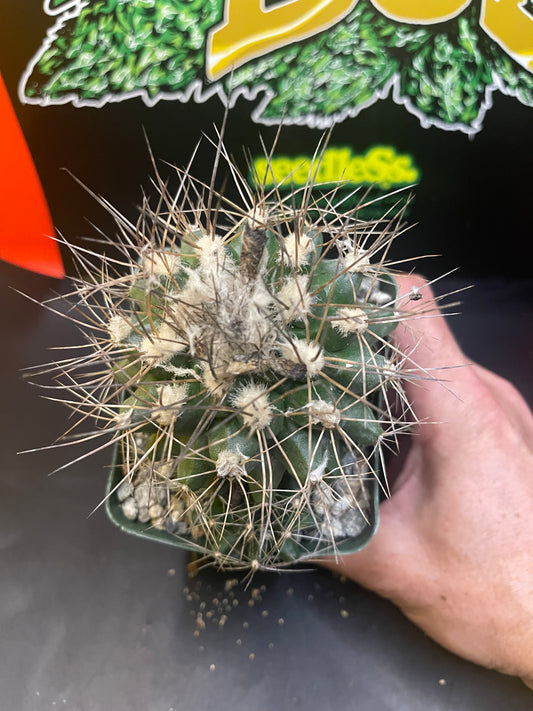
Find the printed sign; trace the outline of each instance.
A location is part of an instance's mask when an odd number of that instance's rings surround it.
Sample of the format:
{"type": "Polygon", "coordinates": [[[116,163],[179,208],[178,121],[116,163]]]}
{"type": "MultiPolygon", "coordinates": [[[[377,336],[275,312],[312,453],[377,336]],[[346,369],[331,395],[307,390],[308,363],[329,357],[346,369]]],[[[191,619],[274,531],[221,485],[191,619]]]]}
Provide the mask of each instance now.
{"type": "Polygon", "coordinates": [[[77,106],[98,106],[139,96],[150,106],[163,99],[202,102],[216,93],[232,107],[241,95],[253,103],[251,114],[254,121],[267,124],[294,124],[323,128],[357,115],[376,102],[388,96],[418,118],[423,127],[433,126],[472,134],[479,131],[495,90],[513,96],[524,105],[533,106],[533,0],[90,0],[44,0],[44,11],[56,20],[21,78],[19,93],[23,102],[45,105],[71,102],[77,106]]]}
{"type": "Polygon", "coordinates": [[[273,186],[290,189],[307,185],[311,181],[325,185],[341,183],[348,188],[361,185],[374,186],[384,190],[419,183],[420,171],[415,165],[411,156],[398,154],[392,146],[374,146],[366,151],[364,155],[354,155],[350,148],[327,147],[319,158],[311,158],[304,156],[289,157],[276,155],[268,159],[263,156],[254,159],[254,178],[267,188],[273,186]]]}

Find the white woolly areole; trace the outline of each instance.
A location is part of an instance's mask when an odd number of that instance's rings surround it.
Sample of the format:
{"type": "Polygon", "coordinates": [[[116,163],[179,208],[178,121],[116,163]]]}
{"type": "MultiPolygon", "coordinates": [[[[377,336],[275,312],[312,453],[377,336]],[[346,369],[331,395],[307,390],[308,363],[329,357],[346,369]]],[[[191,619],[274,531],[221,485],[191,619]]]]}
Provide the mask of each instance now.
{"type": "Polygon", "coordinates": [[[247,473],[244,464],[245,458],[240,452],[236,452],[227,449],[220,452],[217,458],[216,465],[217,476],[221,478],[233,478],[240,479],[247,473]]]}
{"type": "Polygon", "coordinates": [[[315,249],[315,245],[311,237],[304,233],[298,236],[293,231],[284,239],[284,254],[293,268],[297,269],[306,264],[315,249]]]}
{"type": "Polygon", "coordinates": [[[309,376],[314,377],[321,371],[324,365],[324,358],[321,345],[301,339],[294,339],[282,347],[282,355],[292,362],[303,364],[306,368],[309,376]]]}
{"type": "Polygon", "coordinates": [[[383,379],[397,380],[401,383],[402,363],[392,359],[385,360],[385,366],[381,368],[380,373],[383,379]]]}
{"type": "Polygon", "coordinates": [[[337,427],[341,419],[341,413],[334,403],[319,399],[310,401],[308,405],[308,411],[312,418],[312,422],[315,424],[320,424],[324,427],[330,429],[337,427]]]}
{"type": "Polygon", "coordinates": [[[312,470],[308,472],[307,479],[310,483],[315,484],[323,479],[324,474],[326,474],[327,465],[328,461],[328,451],[324,452],[322,460],[320,464],[312,470]]]}
{"type": "Polygon", "coordinates": [[[186,383],[172,383],[158,386],[157,390],[159,403],[161,407],[155,411],[154,415],[157,422],[162,425],[170,425],[181,411],[188,395],[189,385],[186,383]]]}
{"type": "Polygon", "coordinates": [[[149,251],[143,255],[142,267],[145,272],[156,277],[163,276],[170,276],[178,271],[181,265],[181,261],[178,255],[164,251],[160,252],[153,251],[149,251]]]}
{"type": "Polygon", "coordinates": [[[308,291],[308,277],[296,276],[288,278],[277,294],[280,303],[278,304],[281,316],[286,324],[294,320],[302,320],[309,312],[312,298],[308,291]]]}
{"type": "Polygon", "coordinates": [[[132,330],[132,325],[126,318],[119,314],[115,314],[109,321],[107,327],[112,343],[119,343],[124,341],[130,334],[132,330]]]}
{"type": "Polygon", "coordinates": [[[368,315],[362,308],[341,307],[336,310],[335,316],[332,321],[332,324],[335,329],[343,335],[364,333],[368,327],[368,315]]]}
{"type": "Polygon", "coordinates": [[[182,341],[178,341],[176,332],[169,324],[163,323],[158,332],[154,333],[151,337],[145,336],[139,348],[140,355],[146,359],[153,359],[157,362],[163,362],[169,359],[175,354],[184,350],[185,345],[182,341]]]}
{"type": "Polygon", "coordinates": [[[339,246],[343,254],[343,268],[352,273],[365,273],[372,267],[367,251],[362,248],[354,246],[353,240],[349,238],[345,238],[339,246]]]}
{"type": "Polygon", "coordinates": [[[236,410],[239,410],[244,423],[248,427],[253,431],[263,429],[271,424],[272,418],[272,412],[265,386],[258,384],[252,382],[242,387],[236,394],[233,399],[233,404],[236,410]]]}
{"type": "Polygon", "coordinates": [[[211,279],[203,279],[196,270],[190,273],[186,284],[179,296],[170,307],[169,318],[174,321],[177,327],[183,331],[187,332],[192,320],[201,313],[200,308],[203,304],[209,304],[213,299],[213,283],[211,279]]]}
{"type": "Polygon", "coordinates": [[[206,235],[200,238],[194,246],[195,251],[197,252],[201,268],[207,271],[216,271],[226,261],[228,254],[224,246],[224,238],[216,234],[214,235],[206,235]]]}
{"type": "Polygon", "coordinates": [[[228,381],[224,371],[218,372],[213,370],[208,363],[202,363],[202,369],[201,382],[210,393],[221,395],[226,391],[231,381],[228,381]]]}
{"type": "Polygon", "coordinates": [[[248,213],[247,217],[247,221],[250,229],[257,229],[264,228],[269,222],[269,212],[264,206],[258,205],[252,208],[248,213]]]}
{"type": "Polygon", "coordinates": [[[122,405],[117,413],[115,414],[114,419],[118,427],[127,427],[130,423],[133,413],[134,408],[130,405],[122,405]]]}
{"type": "MultiPolygon", "coordinates": [[[[248,303],[261,313],[260,319],[264,321],[264,315],[271,304],[273,300],[271,295],[263,281],[258,280],[255,285],[252,293],[248,298],[248,303]]],[[[247,287],[241,287],[243,296],[245,299],[247,296],[247,287]]],[[[253,317],[255,314],[252,314],[252,319],[253,317]]]]}

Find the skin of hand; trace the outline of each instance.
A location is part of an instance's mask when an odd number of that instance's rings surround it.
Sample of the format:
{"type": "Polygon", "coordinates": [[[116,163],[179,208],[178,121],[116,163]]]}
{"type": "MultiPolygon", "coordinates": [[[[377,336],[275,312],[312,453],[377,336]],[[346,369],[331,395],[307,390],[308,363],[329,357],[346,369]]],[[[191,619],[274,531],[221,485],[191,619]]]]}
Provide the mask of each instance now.
{"type": "MultiPolygon", "coordinates": [[[[357,553],[320,562],[397,604],[405,615],[441,645],[472,662],[521,678],[533,690],[533,417],[524,399],[508,381],[469,361],[461,351],[441,314],[402,323],[396,330],[393,342],[426,372],[406,383],[406,392],[418,420],[404,464],[392,486],[391,497],[380,506],[380,523],[377,533],[365,549],[357,553]],[[446,366],[463,366],[449,370],[438,370],[446,366]]],[[[399,277],[400,294],[408,294],[412,287],[421,288],[422,300],[410,302],[409,309],[437,312],[429,286],[418,276],[399,277]]]]}

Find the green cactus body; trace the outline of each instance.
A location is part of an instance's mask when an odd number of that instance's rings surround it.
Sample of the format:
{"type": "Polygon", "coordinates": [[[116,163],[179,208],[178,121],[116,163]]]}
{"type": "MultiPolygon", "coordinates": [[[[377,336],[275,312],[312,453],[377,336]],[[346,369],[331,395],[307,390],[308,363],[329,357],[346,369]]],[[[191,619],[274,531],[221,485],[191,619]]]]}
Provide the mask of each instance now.
{"type": "Polygon", "coordinates": [[[382,396],[392,379],[388,338],[396,324],[396,282],[380,264],[371,265],[372,248],[365,251],[356,237],[355,220],[336,232],[321,216],[313,221],[304,209],[287,210],[265,202],[248,212],[222,236],[182,214],[166,216],[165,239],[144,238],[130,274],[116,285],[105,316],[106,360],[110,371],[106,386],[115,391],[120,403],[111,407],[110,425],[119,443],[119,460],[110,494],[111,507],[162,536],[210,556],[220,567],[270,568],[320,554],[341,551],[375,521],[373,506],[377,475],[372,465],[382,441],[391,428],[390,415],[382,410],[382,396]],[[120,497],[120,481],[150,487],[155,515],[148,518],[142,506],[120,497]]]}

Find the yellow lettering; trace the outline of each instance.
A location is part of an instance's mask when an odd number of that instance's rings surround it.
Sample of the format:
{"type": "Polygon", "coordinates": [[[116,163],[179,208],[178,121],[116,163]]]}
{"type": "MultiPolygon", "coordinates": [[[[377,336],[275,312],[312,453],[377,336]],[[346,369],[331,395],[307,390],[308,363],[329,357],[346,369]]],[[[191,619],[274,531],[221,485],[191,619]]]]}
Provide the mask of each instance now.
{"type": "Polygon", "coordinates": [[[319,168],[316,172],[316,181],[320,183],[332,183],[343,180],[345,171],[350,159],[350,149],[340,149],[328,148],[324,153],[320,162],[319,168]]]}
{"type": "Polygon", "coordinates": [[[400,155],[396,160],[394,166],[394,170],[391,174],[391,184],[406,184],[418,182],[420,177],[419,171],[412,165],[411,157],[404,155],[400,155]]]}
{"type": "Polygon", "coordinates": [[[206,72],[209,79],[214,80],[250,60],[263,55],[285,45],[308,38],[330,27],[343,18],[357,4],[358,0],[288,0],[268,9],[264,8],[264,0],[226,0],[225,19],[209,32],[207,42],[206,72]]]}
{"type": "Polygon", "coordinates": [[[365,167],[365,163],[364,158],[360,156],[356,156],[351,160],[346,173],[346,177],[351,183],[357,184],[364,183],[366,179],[365,167]]]}
{"type": "Polygon", "coordinates": [[[481,26],[512,58],[531,72],[533,72],[533,19],[523,8],[527,0],[483,0],[480,21],[481,26]]]}
{"type": "Polygon", "coordinates": [[[293,162],[292,173],[291,178],[295,185],[305,185],[307,181],[311,179],[310,172],[310,163],[309,159],[304,156],[298,156],[293,162]]]}
{"type": "Polygon", "coordinates": [[[254,167],[253,182],[261,185],[263,184],[268,185],[273,182],[271,173],[270,173],[268,160],[265,158],[256,158],[254,161],[254,167]]]}
{"type": "Polygon", "coordinates": [[[389,187],[390,183],[388,179],[390,171],[390,167],[394,160],[395,156],[394,150],[390,148],[378,146],[369,150],[365,156],[366,182],[378,184],[384,187],[389,187]]]}
{"type": "Polygon", "coordinates": [[[276,185],[284,184],[287,188],[291,186],[290,177],[292,167],[290,159],[282,157],[272,161],[272,169],[274,180],[276,185]]]}
{"type": "Polygon", "coordinates": [[[381,12],[393,20],[400,21],[411,22],[417,24],[429,24],[444,21],[452,18],[456,16],[460,13],[470,4],[471,0],[371,0],[374,6],[381,12]]]}
{"type": "Polygon", "coordinates": [[[398,154],[393,147],[377,145],[370,148],[362,155],[353,155],[351,150],[345,147],[339,148],[332,147],[325,150],[321,159],[310,159],[303,155],[292,158],[285,156],[274,156],[268,161],[261,156],[254,160],[255,176],[252,172],[252,180],[266,186],[277,185],[282,189],[289,189],[293,186],[310,184],[319,187],[324,185],[342,183],[346,185],[375,185],[387,190],[392,186],[419,182],[420,172],[413,164],[411,157],[407,154],[398,154]]]}
{"type": "MultiPolygon", "coordinates": [[[[214,80],[247,62],[288,44],[306,39],[336,24],[357,5],[358,0],[285,0],[265,10],[265,0],[225,0],[225,13],[223,21],[209,31],[207,42],[206,72],[209,79],[214,80]]],[[[533,73],[533,18],[524,8],[528,0],[482,0],[480,25],[512,58],[533,73]]],[[[430,24],[445,21],[458,15],[470,4],[472,0],[371,0],[372,4],[383,14],[394,20],[419,24],[430,24]]]]}

